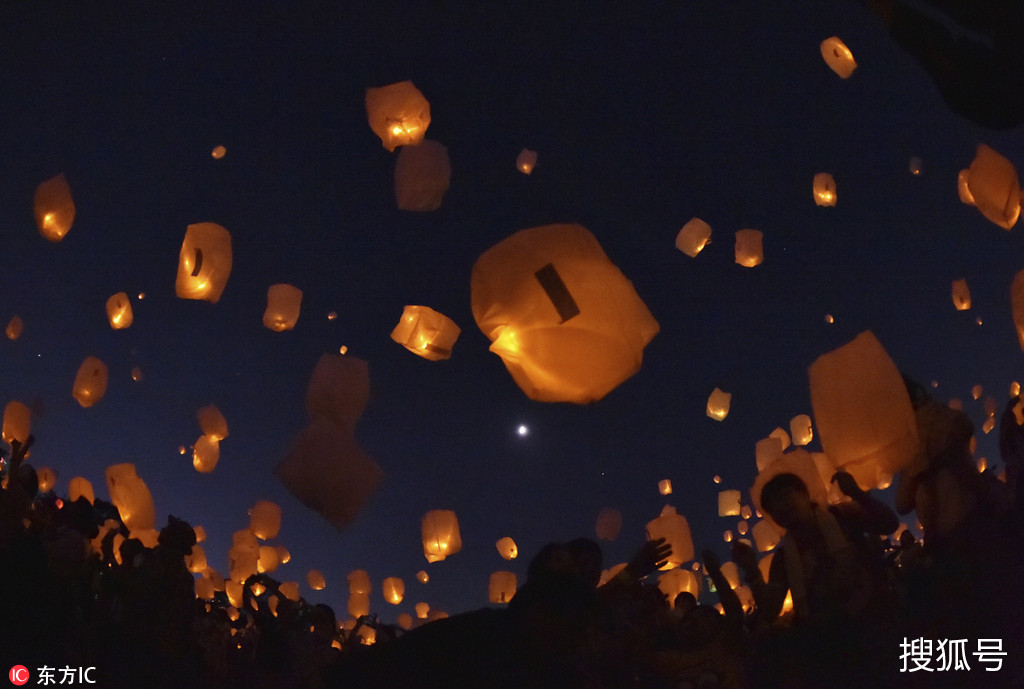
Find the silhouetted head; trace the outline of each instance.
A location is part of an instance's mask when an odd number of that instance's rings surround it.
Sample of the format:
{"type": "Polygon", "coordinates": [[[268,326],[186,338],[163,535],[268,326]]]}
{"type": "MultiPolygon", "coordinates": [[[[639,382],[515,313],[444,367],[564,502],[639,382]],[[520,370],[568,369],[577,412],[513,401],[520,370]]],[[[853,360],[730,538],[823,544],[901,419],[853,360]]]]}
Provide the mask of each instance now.
{"type": "Polygon", "coordinates": [[[768,481],[764,486],[761,493],[761,507],[778,524],[788,530],[813,518],[813,507],[806,484],[797,475],[790,473],[780,473],[768,481]]]}
{"type": "Polygon", "coordinates": [[[588,538],[579,538],[566,543],[566,548],[577,568],[581,578],[589,587],[596,588],[600,582],[603,560],[602,552],[599,544],[588,538]]]}

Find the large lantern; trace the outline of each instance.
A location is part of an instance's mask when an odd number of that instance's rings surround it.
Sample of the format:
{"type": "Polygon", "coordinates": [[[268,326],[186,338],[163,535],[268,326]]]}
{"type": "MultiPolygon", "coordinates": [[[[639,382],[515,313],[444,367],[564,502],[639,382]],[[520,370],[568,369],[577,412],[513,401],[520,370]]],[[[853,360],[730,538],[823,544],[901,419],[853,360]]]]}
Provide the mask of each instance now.
{"type": "Polygon", "coordinates": [[[718,492],[718,514],[720,517],[731,516],[739,516],[741,512],[741,494],[739,490],[726,490],[718,492]]]}
{"type": "Polygon", "coordinates": [[[424,140],[416,146],[402,146],[395,164],[394,179],[396,204],[400,210],[420,212],[429,212],[440,208],[444,195],[450,187],[451,166],[446,147],[435,141],[424,140]]]}
{"type": "Polygon", "coordinates": [[[405,585],[403,580],[398,577],[386,577],[382,583],[382,593],[385,600],[391,604],[398,605],[403,600],[405,592],[405,585]]]}
{"type": "Polygon", "coordinates": [[[812,185],[812,193],[816,205],[824,207],[835,207],[837,200],[837,190],[835,181],[832,175],[828,173],[823,172],[815,174],[812,185]]]}
{"type": "Polygon", "coordinates": [[[125,292],[120,292],[111,296],[106,303],[106,313],[111,327],[116,330],[128,328],[133,322],[133,311],[128,297],[125,292]]]}
{"type": "Polygon", "coordinates": [[[218,302],[226,285],[232,269],[232,247],[230,233],[223,227],[210,221],[187,226],[185,237],[180,251],[176,285],[176,293],[178,297],[186,299],[204,300],[214,303],[218,302]]]}
{"type": "Polygon", "coordinates": [[[55,242],[61,241],[70,229],[75,217],[75,207],[69,186],[62,173],[38,185],[35,193],[33,207],[36,224],[41,234],[50,241],[55,242]]]}
{"type": "Polygon", "coordinates": [[[677,513],[676,509],[670,505],[666,505],[663,509],[660,516],[649,522],[646,526],[647,540],[655,540],[659,538],[665,538],[667,543],[671,546],[671,552],[661,569],[666,570],[675,568],[694,558],[694,547],[689,526],[685,517],[677,513]]]}
{"type": "Polygon", "coordinates": [[[497,571],[490,574],[489,587],[489,599],[491,603],[502,604],[508,603],[516,593],[517,587],[517,579],[514,572],[506,571],[497,571]]]}
{"type": "Polygon", "coordinates": [[[609,260],[593,235],[580,225],[560,224],[521,230],[486,251],[474,264],[471,283],[472,310],[477,324],[492,343],[490,350],[500,356],[513,378],[527,396],[538,401],[588,403],[600,399],[640,369],[644,347],[660,328],[625,276],[609,260]]]}
{"type": "Polygon", "coordinates": [[[9,401],[5,407],[3,415],[2,437],[5,442],[10,443],[16,440],[22,443],[26,442],[31,430],[31,412],[28,406],[18,401],[9,401]]]}
{"type": "Polygon", "coordinates": [[[263,322],[264,326],[276,332],[280,332],[293,329],[299,317],[303,291],[289,284],[280,283],[272,285],[268,288],[267,301],[267,306],[263,315],[263,322]]]}
{"type": "Polygon", "coordinates": [[[155,507],[149,490],[144,482],[136,473],[135,464],[123,463],[106,467],[105,476],[111,503],[117,508],[123,523],[132,531],[154,529],[156,520],[155,507]]]}
{"type": "Polygon", "coordinates": [[[462,330],[448,317],[426,306],[406,305],[398,325],[391,332],[391,338],[415,354],[432,361],[444,360],[450,358],[452,349],[462,330]]]}
{"type": "Polygon", "coordinates": [[[752,533],[757,549],[761,552],[765,552],[773,550],[781,540],[781,535],[779,531],[770,520],[764,519],[757,522],[752,529],[752,533]]]}
{"type": "Polygon", "coordinates": [[[839,76],[844,79],[849,78],[857,67],[856,63],[849,48],[837,36],[833,36],[824,40],[820,45],[820,51],[823,58],[827,65],[839,76]]]}
{"type": "Polygon", "coordinates": [[[421,531],[424,554],[428,562],[435,562],[442,561],[449,555],[459,552],[462,547],[461,538],[458,521],[454,511],[446,510],[431,510],[424,515],[421,521],[421,531]]]}
{"type": "Polygon", "coordinates": [[[690,220],[681,228],[676,237],[675,244],[678,249],[692,258],[702,251],[711,238],[712,233],[712,229],[708,223],[699,218],[694,217],[690,220]]]}
{"type": "Polygon", "coordinates": [[[1021,191],[1016,170],[1011,162],[993,149],[983,144],[978,144],[976,155],[967,171],[967,186],[969,194],[978,210],[990,221],[1007,230],[1011,229],[1019,218],[1021,205],[1021,191]]]}
{"type": "Polygon", "coordinates": [[[363,617],[369,614],[370,610],[370,602],[368,594],[356,593],[350,593],[348,601],[347,608],[350,616],[356,619],[363,617]]]}
{"type": "Polygon", "coordinates": [[[420,144],[431,121],[429,102],[410,80],[379,87],[367,88],[365,100],[368,121],[371,129],[380,138],[387,151],[393,151],[396,147],[420,144]]]}
{"type": "Polygon", "coordinates": [[[763,242],[763,235],[761,231],[753,229],[741,229],[735,233],[735,263],[745,267],[756,267],[764,261],[763,242]]]}
{"type": "Polygon", "coordinates": [[[108,369],[105,363],[93,356],[89,356],[83,361],[76,375],[72,391],[74,397],[83,408],[90,407],[101,399],[105,394],[108,380],[108,369]]]}
{"type": "Polygon", "coordinates": [[[809,368],[810,392],[815,421],[822,448],[837,466],[853,474],[862,489],[874,488],[883,474],[896,474],[910,464],[918,449],[917,423],[904,380],[893,362],[875,336],[866,330],[849,343],[818,358],[809,368]]]}
{"type": "Polygon", "coordinates": [[[249,528],[258,539],[267,540],[275,538],[280,531],[282,514],[280,506],[273,502],[262,500],[257,502],[250,510],[250,523],[249,528]]]}

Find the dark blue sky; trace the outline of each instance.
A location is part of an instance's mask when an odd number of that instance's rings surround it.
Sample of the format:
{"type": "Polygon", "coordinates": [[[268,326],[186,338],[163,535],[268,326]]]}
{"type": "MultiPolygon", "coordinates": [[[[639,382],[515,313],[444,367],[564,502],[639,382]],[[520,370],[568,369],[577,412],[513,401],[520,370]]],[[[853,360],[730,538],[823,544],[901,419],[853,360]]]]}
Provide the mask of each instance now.
{"type": "MultiPolygon", "coordinates": [[[[690,520],[697,542],[726,551],[720,534],[735,522],[716,516],[717,490],[752,485],[755,442],[810,407],[806,368],[817,357],[871,328],[903,371],[960,399],[980,429],[984,416],[969,390],[978,382],[1002,404],[1011,381],[1024,376],[1009,307],[1009,284],[1024,264],[1019,228],[1007,233],[958,201],[955,178],[983,141],[1019,164],[1024,151],[1020,131],[989,132],[949,112],[926,76],[859,3],[698,1],[609,10],[587,3],[519,3],[503,8],[465,3],[217,3],[218,9],[116,10],[93,3],[42,2],[0,10],[0,167],[0,225],[6,241],[0,319],[24,318],[22,338],[0,343],[0,397],[39,403],[32,464],[56,469],[61,493],[75,474],[89,478],[104,498],[103,467],[133,461],[154,495],[160,522],[170,513],[207,528],[210,562],[225,572],[231,533],[248,525],[247,508],[262,498],[283,505],[282,542],[294,557],[276,576],[301,582],[306,597],[344,612],[350,569],[371,572],[374,607],[390,619],[422,600],[452,613],[486,604],[488,572],[509,567],[524,578],[527,560],[546,542],[591,534],[600,508],[618,506],[625,516],[620,539],[604,548],[608,565],[626,559],[664,503],[656,482],[673,479],[671,502],[690,520]],[[532,402],[515,385],[471,318],[469,276],[476,256],[517,229],[575,221],[591,230],[661,323],[639,373],[598,403],[583,407],[532,402]],[[318,356],[342,346],[369,363],[373,395],[355,433],[387,477],[358,519],[342,534],[290,496],[271,473],[305,422],[304,389],[318,356]],[[449,147],[453,182],[440,211],[416,215],[394,207],[393,161],[366,124],[364,89],[410,78],[432,103],[428,137],[449,147]],[[232,232],[235,268],[219,304],[177,299],[173,290],[178,253],[188,223],[217,222],[232,232]],[[464,329],[450,361],[428,363],[388,338],[405,304],[425,304],[451,317],[464,329]],[[59,245],[44,240],[33,226],[32,196],[37,183],[64,172],[77,204],[75,225],[59,245]],[[214,474],[200,476],[177,450],[200,437],[195,410],[213,402],[231,427],[214,474]],[[455,509],[461,523],[464,551],[428,567],[419,544],[419,517],[434,508],[455,509]],[[273,333],[261,324],[267,286],[286,281],[304,290],[302,315],[294,332],[273,333]],[[70,395],[74,373],[88,354],[110,365],[109,392],[94,408],[81,409],[70,395]],[[860,65],[850,80],[841,80],[822,62],[817,44],[830,35],[842,36],[860,65]],[[748,227],[764,231],[765,263],[751,270],[733,264],[733,232],[748,227]],[[674,249],[675,232],[694,215],[713,226],[713,242],[694,260],[674,249]],[[106,324],[104,302],[119,290],[134,296],[135,325],[117,333],[106,324]],[[833,173],[839,190],[835,209],[814,206],[810,180],[820,171],[833,173]],[[704,416],[705,399],[715,386],[733,393],[732,412],[722,424],[704,416]],[[407,600],[395,609],[378,597],[382,578],[404,577],[407,600]],[[950,300],[950,281],[964,277],[975,307],[958,313],[950,300]],[[520,560],[500,560],[493,542],[508,534],[520,544],[520,560]],[[524,146],[539,152],[533,175],[517,173],[514,160],[524,146]],[[312,566],[325,572],[327,589],[309,593],[304,576],[312,566]],[[921,176],[907,171],[912,155],[924,161],[921,176]],[[413,576],[425,567],[433,579],[424,587],[413,576]],[[221,161],[209,156],[218,143],[228,150],[221,161]]],[[[978,455],[997,456],[995,437],[982,437],[978,455]]]]}

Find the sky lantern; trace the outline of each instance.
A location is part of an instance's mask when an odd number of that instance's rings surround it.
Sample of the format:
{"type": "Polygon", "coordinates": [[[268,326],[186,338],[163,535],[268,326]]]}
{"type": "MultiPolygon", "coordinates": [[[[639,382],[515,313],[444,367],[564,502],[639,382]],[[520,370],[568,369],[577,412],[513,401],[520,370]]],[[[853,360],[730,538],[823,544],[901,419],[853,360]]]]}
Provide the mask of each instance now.
{"type": "Polygon", "coordinates": [[[916,156],[912,156],[909,161],[908,165],[908,169],[911,174],[915,176],[919,176],[923,170],[923,163],[920,157],[916,156]]]}
{"type": "Polygon", "coordinates": [[[189,554],[185,556],[185,565],[191,573],[202,573],[207,567],[207,560],[204,549],[198,544],[194,544],[189,554]]]}
{"type": "Polygon", "coordinates": [[[343,429],[353,431],[356,424],[369,400],[370,390],[368,363],[364,360],[348,356],[322,355],[318,361],[311,375],[307,388],[305,403],[306,409],[311,417],[322,417],[343,429]]]}
{"type": "Polygon", "coordinates": [[[92,484],[85,478],[80,476],[76,476],[69,481],[68,492],[69,499],[72,503],[80,498],[84,498],[92,505],[95,500],[95,496],[92,484]]]}
{"type": "Polygon", "coordinates": [[[654,540],[664,537],[673,550],[661,569],[666,570],[675,568],[694,558],[694,547],[689,526],[685,517],[677,513],[676,509],[670,505],[666,505],[659,516],[646,525],[647,540],[654,540]]]}
{"type": "Polygon", "coordinates": [[[93,356],[89,356],[83,362],[79,368],[74,381],[72,393],[74,397],[83,408],[90,407],[101,399],[106,391],[108,379],[108,369],[105,363],[93,356]]]}
{"type": "Polygon", "coordinates": [[[132,308],[127,295],[125,292],[120,292],[111,296],[106,303],[106,313],[112,329],[116,330],[128,328],[133,322],[133,315],[132,308]]]}
{"type": "Polygon", "coordinates": [[[196,441],[193,447],[193,465],[196,470],[201,473],[211,473],[218,464],[220,455],[219,450],[219,442],[214,437],[207,435],[202,435],[196,441]]]}
{"type": "Polygon", "coordinates": [[[390,338],[412,352],[428,360],[436,361],[449,359],[454,345],[462,330],[448,317],[426,306],[406,305],[398,325],[392,331],[390,338]]]}
{"type": "Polygon", "coordinates": [[[658,576],[657,585],[665,596],[670,608],[674,609],[675,599],[680,593],[687,592],[698,598],[700,594],[700,581],[697,575],[692,571],[682,568],[663,572],[658,576]]]}
{"type": "Polygon", "coordinates": [[[429,102],[411,81],[402,81],[385,86],[367,88],[365,102],[368,121],[371,129],[380,138],[387,151],[393,151],[396,147],[420,144],[431,121],[429,102]]]}
{"type": "Polygon", "coordinates": [[[967,180],[968,193],[978,209],[988,220],[1009,231],[1017,221],[1020,214],[1021,190],[1016,169],[1010,161],[985,144],[979,144],[975,157],[968,169],[967,180]]]}
{"type": "Polygon", "coordinates": [[[228,551],[229,571],[229,578],[236,582],[243,582],[249,577],[258,573],[259,546],[254,543],[250,542],[235,542],[228,551]]]}
{"type": "Polygon", "coordinates": [[[197,542],[201,543],[206,540],[206,532],[204,526],[198,525],[193,528],[197,542]]]}
{"type": "Polygon", "coordinates": [[[496,571],[491,573],[489,581],[489,602],[497,604],[506,604],[512,599],[516,592],[517,588],[517,579],[514,572],[506,571],[496,571]]]}
{"type": "Polygon", "coordinates": [[[203,577],[201,577],[195,580],[195,591],[197,598],[205,600],[212,600],[216,593],[213,582],[203,577]]]}
{"type": "Polygon", "coordinates": [[[849,78],[857,67],[857,65],[849,48],[837,36],[833,36],[824,40],[820,45],[820,51],[823,58],[827,65],[839,76],[844,79],[849,78]]]}
{"type": "Polygon", "coordinates": [[[980,399],[983,393],[983,385],[977,384],[972,387],[971,393],[974,400],[980,399]]]}
{"type": "Polygon", "coordinates": [[[51,491],[56,484],[57,479],[57,475],[55,471],[48,467],[42,467],[37,470],[38,491],[43,493],[51,491]]]}
{"type": "Polygon", "coordinates": [[[249,512],[250,518],[249,530],[259,539],[266,540],[275,538],[280,531],[282,514],[280,506],[273,502],[262,500],[255,503],[249,512]]]}
{"type": "Polygon", "coordinates": [[[289,581],[285,582],[282,582],[278,588],[279,591],[285,598],[294,602],[298,602],[300,598],[299,585],[297,581],[289,581]]]}
{"type": "MultiPolygon", "coordinates": [[[[761,492],[764,485],[778,474],[789,473],[796,475],[804,482],[807,487],[811,500],[823,506],[828,504],[828,487],[822,478],[810,452],[802,448],[798,448],[782,455],[767,467],[759,472],[750,491],[751,498],[758,513],[764,514],[761,502],[761,492]]],[[[764,518],[770,521],[770,516],[765,514],[764,518]]],[[[778,525],[773,522],[774,527],[781,529],[778,525]]]]}
{"type": "Polygon", "coordinates": [[[694,217],[685,224],[679,231],[676,237],[675,244],[678,249],[689,257],[696,257],[703,249],[711,239],[712,229],[709,224],[699,218],[694,217]]]}
{"type": "Polygon", "coordinates": [[[60,174],[38,185],[35,192],[33,207],[36,224],[42,236],[52,242],[60,242],[70,229],[73,223],[76,211],[69,186],[63,174],[60,174]]]}
{"type": "Polygon", "coordinates": [[[400,210],[419,212],[430,212],[440,208],[444,195],[450,187],[451,166],[446,147],[435,141],[424,139],[421,143],[402,147],[395,162],[394,181],[396,204],[400,210]]]}
{"type": "Polygon", "coordinates": [[[429,614],[430,608],[429,604],[425,602],[420,602],[415,605],[415,609],[418,619],[427,619],[429,614]]]}
{"type": "Polygon", "coordinates": [[[777,546],[781,539],[781,535],[779,531],[770,520],[762,519],[753,525],[752,533],[757,549],[761,552],[771,551],[777,546]]]}
{"type": "Polygon", "coordinates": [[[963,169],[958,174],[957,185],[958,195],[961,201],[967,205],[974,206],[975,202],[973,196],[970,191],[968,184],[970,173],[969,169],[963,169]]]}
{"type": "Polygon", "coordinates": [[[672,484],[670,479],[664,479],[658,482],[658,488],[660,495],[668,495],[672,493],[672,484]]]}
{"type": "Polygon", "coordinates": [[[773,462],[782,455],[782,445],[780,440],[776,437],[769,436],[758,441],[755,445],[755,460],[758,471],[762,470],[773,462]]]}
{"type": "Polygon", "coordinates": [[[262,545],[258,547],[257,569],[258,573],[273,573],[280,564],[280,560],[277,549],[273,546],[266,545],[262,545]]]}
{"type": "Polygon", "coordinates": [[[810,416],[806,414],[800,414],[792,418],[790,422],[790,428],[793,444],[797,446],[804,446],[810,443],[813,438],[813,429],[810,416]]]}
{"type": "Polygon", "coordinates": [[[835,181],[832,175],[826,172],[816,173],[813,179],[812,186],[812,194],[816,205],[823,207],[835,207],[837,200],[837,189],[835,181]]]}
{"type": "Polygon", "coordinates": [[[232,247],[230,233],[223,227],[210,221],[188,225],[180,252],[176,284],[176,295],[184,299],[204,300],[213,303],[218,302],[225,288],[232,269],[232,247]]]}
{"type": "Polygon", "coordinates": [[[409,613],[400,613],[396,618],[396,622],[400,628],[407,631],[412,628],[413,620],[409,613]]]}
{"type": "Polygon", "coordinates": [[[763,232],[753,229],[741,229],[735,233],[735,263],[745,267],[755,267],[761,264],[764,259],[763,246],[763,232]]]}
{"type": "Polygon", "coordinates": [[[736,563],[731,561],[722,562],[720,569],[730,588],[734,590],[740,586],[740,575],[738,567],[736,563]]]}
{"type": "Polygon", "coordinates": [[[446,510],[431,510],[424,515],[421,521],[421,531],[424,554],[428,562],[434,562],[443,561],[449,555],[459,552],[462,548],[461,537],[458,521],[454,511],[446,510]]]}
{"type": "Polygon", "coordinates": [[[13,341],[17,340],[20,336],[23,330],[23,322],[21,318],[17,316],[13,316],[7,325],[5,331],[6,336],[13,341]]]}
{"type": "Polygon", "coordinates": [[[362,594],[369,595],[371,592],[371,581],[368,573],[364,570],[353,570],[348,574],[347,579],[349,587],[349,592],[355,594],[362,594]]]}
{"type": "Polygon", "coordinates": [[[382,583],[382,593],[385,600],[391,604],[398,605],[403,600],[405,592],[405,585],[403,580],[398,577],[386,577],[382,583]]]}
{"type": "Polygon", "coordinates": [[[347,609],[350,616],[356,619],[368,615],[370,611],[370,602],[368,594],[358,593],[350,593],[347,606],[347,609]]]}
{"type": "Polygon", "coordinates": [[[1016,330],[1020,347],[1024,350],[1024,270],[1016,273],[1011,285],[1011,304],[1012,316],[1016,330]]]}
{"type": "Polygon", "coordinates": [[[429,577],[428,573],[424,570],[419,570],[416,575],[417,580],[422,584],[428,583],[429,577]]]}
{"type": "Polygon", "coordinates": [[[299,317],[303,291],[289,284],[280,283],[269,286],[267,296],[267,306],[263,315],[263,325],[272,331],[279,332],[293,329],[299,317]]]}
{"type": "Polygon", "coordinates": [[[613,541],[618,537],[622,524],[622,515],[620,510],[615,508],[606,508],[601,510],[597,518],[595,526],[595,532],[599,540],[613,541]]]}
{"type": "Polygon", "coordinates": [[[506,536],[498,540],[495,545],[499,553],[503,559],[508,560],[515,559],[518,555],[518,549],[514,540],[510,537],[506,536]]]}
{"type": "Polygon", "coordinates": [[[866,330],[844,346],[820,356],[809,368],[810,392],[814,416],[822,448],[838,467],[852,473],[864,490],[874,487],[882,474],[895,474],[910,464],[918,449],[917,423],[903,377],[876,337],[866,330]]]}
{"type": "Polygon", "coordinates": [[[291,558],[289,550],[285,546],[281,545],[275,545],[274,547],[277,552],[280,565],[281,564],[287,564],[291,558]]]}
{"type": "Polygon", "coordinates": [[[641,368],[643,349],[660,328],[626,277],[612,264],[593,235],[581,225],[559,224],[520,230],[483,253],[473,267],[471,282],[472,311],[477,324],[492,343],[490,350],[500,356],[516,383],[531,400],[587,404],[600,399],[641,368]]]}
{"type": "Polygon", "coordinates": [[[197,410],[197,418],[203,434],[218,442],[226,438],[229,434],[227,421],[219,409],[214,405],[207,405],[197,410]]]}
{"type": "Polygon", "coordinates": [[[222,145],[218,145],[213,148],[211,152],[211,156],[215,159],[220,159],[224,157],[226,153],[226,148],[222,145]]]}
{"type": "Polygon", "coordinates": [[[791,440],[789,435],[782,427],[776,427],[769,435],[768,437],[778,439],[782,450],[786,450],[791,444],[791,440]]]}
{"type": "Polygon", "coordinates": [[[117,508],[123,523],[131,530],[145,530],[154,528],[156,520],[155,507],[149,490],[144,481],[137,475],[135,465],[131,463],[122,463],[106,467],[105,475],[110,501],[117,508]]]}
{"type": "Polygon", "coordinates": [[[720,517],[731,516],[738,516],[741,512],[741,494],[739,490],[726,490],[718,492],[718,514],[720,517]]]}
{"type": "Polygon", "coordinates": [[[317,569],[312,569],[307,572],[307,583],[309,584],[310,588],[317,591],[322,590],[326,587],[326,581],[321,571],[317,569]]]}
{"type": "Polygon", "coordinates": [[[21,402],[12,400],[4,407],[2,430],[2,437],[5,442],[10,443],[15,440],[24,443],[30,434],[31,430],[31,411],[28,406],[21,402]]]}
{"type": "Polygon", "coordinates": [[[538,157],[536,151],[524,148],[517,157],[516,163],[516,167],[521,173],[530,175],[536,166],[538,157]]]}
{"type": "Polygon", "coordinates": [[[729,412],[731,403],[731,393],[724,392],[716,387],[709,396],[706,406],[706,415],[714,420],[721,421],[725,419],[729,412]]]}
{"type": "Polygon", "coordinates": [[[969,288],[965,279],[957,279],[952,281],[952,300],[956,310],[961,311],[970,309],[971,305],[971,297],[969,288]]]}

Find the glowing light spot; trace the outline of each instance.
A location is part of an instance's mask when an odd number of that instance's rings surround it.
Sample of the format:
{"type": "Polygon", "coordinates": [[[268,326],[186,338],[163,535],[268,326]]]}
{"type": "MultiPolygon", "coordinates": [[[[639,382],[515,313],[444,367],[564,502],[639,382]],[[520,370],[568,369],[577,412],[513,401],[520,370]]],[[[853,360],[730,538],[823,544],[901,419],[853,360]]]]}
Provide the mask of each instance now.
{"type": "Polygon", "coordinates": [[[529,428],[525,425],[520,424],[518,427],[516,433],[521,437],[526,437],[529,433],[529,428]]]}
{"type": "Polygon", "coordinates": [[[979,326],[983,324],[983,321],[981,317],[980,316],[976,318],[976,324],[979,325],[979,326]]]}
{"type": "Polygon", "coordinates": [[[716,475],[713,479],[714,483],[719,484],[720,484],[722,479],[721,478],[720,476],[716,475]]]}
{"type": "Polygon", "coordinates": [[[827,324],[833,324],[835,321],[834,316],[831,314],[826,314],[825,319],[824,319],[827,324]]]}
{"type": "Polygon", "coordinates": [[[331,321],[336,320],[338,315],[336,311],[332,311],[327,314],[327,319],[331,321]]]}
{"type": "Polygon", "coordinates": [[[145,295],[146,296],[144,292],[140,292],[137,297],[140,301],[141,300],[145,299],[145,295]]]}
{"type": "Polygon", "coordinates": [[[179,446],[178,451],[180,455],[185,455],[186,453],[186,447],[184,446],[179,446]]]}
{"type": "Polygon", "coordinates": [[[347,346],[342,346],[339,348],[339,352],[342,356],[343,355],[347,354],[348,350],[347,346]]]}

